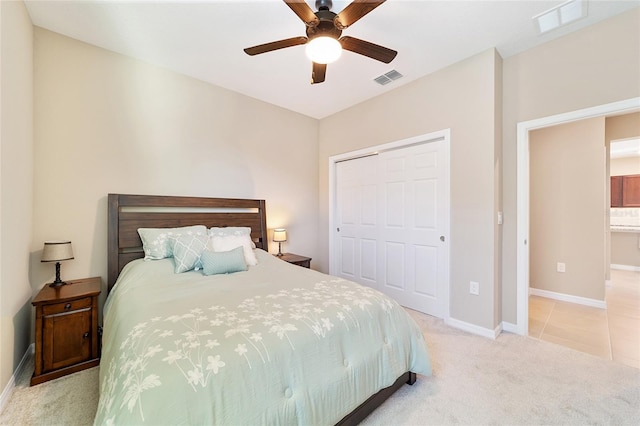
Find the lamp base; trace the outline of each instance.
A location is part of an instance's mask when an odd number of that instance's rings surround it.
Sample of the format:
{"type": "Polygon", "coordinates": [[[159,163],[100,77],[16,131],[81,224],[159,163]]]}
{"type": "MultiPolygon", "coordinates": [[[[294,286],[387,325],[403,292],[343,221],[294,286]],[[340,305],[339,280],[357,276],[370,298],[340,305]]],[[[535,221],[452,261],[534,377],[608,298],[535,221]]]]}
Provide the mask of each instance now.
{"type": "Polygon", "coordinates": [[[278,257],[282,257],[283,255],[283,253],[281,251],[281,242],[277,243],[279,244],[279,250],[277,254],[275,255],[278,257]]]}
{"type": "Polygon", "coordinates": [[[56,277],[54,281],[55,282],[50,283],[49,286],[54,288],[58,288],[66,284],[68,284],[60,279],[60,262],[56,262],[56,277]]]}

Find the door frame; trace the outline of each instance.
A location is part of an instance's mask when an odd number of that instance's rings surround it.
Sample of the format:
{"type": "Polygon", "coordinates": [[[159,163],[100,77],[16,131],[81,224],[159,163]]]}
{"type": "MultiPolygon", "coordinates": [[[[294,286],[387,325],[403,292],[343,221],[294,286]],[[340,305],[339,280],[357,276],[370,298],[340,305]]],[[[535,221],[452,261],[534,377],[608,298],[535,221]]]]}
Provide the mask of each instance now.
{"type": "Polygon", "coordinates": [[[451,261],[450,257],[451,247],[450,217],[451,213],[451,197],[450,193],[451,179],[451,169],[450,140],[451,128],[404,139],[331,156],[329,158],[329,231],[329,274],[336,275],[337,271],[337,261],[334,247],[336,232],[335,234],[337,216],[335,211],[337,204],[336,195],[336,165],[340,162],[378,154],[378,153],[420,144],[441,141],[445,142],[445,152],[448,177],[444,197],[449,213],[445,219],[444,232],[446,239],[443,249],[446,256],[446,266],[443,272],[446,285],[446,289],[443,295],[443,319],[448,320],[450,316],[450,269],[451,261]]]}
{"type": "Polygon", "coordinates": [[[516,244],[517,256],[516,277],[517,292],[516,296],[517,314],[516,333],[522,335],[528,335],[528,307],[529,285],[529,202],[530,179],[529,168],[529,131],[549,127],[585,119],[630,113],[640,109],[640,97],[625,100],[541,118],[517,123],[517,220],[516,244]]]}

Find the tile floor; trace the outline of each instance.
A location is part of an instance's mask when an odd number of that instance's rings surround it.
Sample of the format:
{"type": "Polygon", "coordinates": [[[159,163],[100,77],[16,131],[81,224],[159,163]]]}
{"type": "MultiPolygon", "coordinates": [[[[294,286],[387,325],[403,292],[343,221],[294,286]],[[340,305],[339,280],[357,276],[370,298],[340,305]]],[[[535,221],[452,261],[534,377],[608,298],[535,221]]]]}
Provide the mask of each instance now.
{"type": "Polygon", "coordinates": [[[607,287],[605,298],[608,309],[602,309],[564,302],[537,296],[529,296],[529,336],[555,343],[638,368],[640,368],[640,272],[616,270],[611,270],[612,287],[607,287]]]}

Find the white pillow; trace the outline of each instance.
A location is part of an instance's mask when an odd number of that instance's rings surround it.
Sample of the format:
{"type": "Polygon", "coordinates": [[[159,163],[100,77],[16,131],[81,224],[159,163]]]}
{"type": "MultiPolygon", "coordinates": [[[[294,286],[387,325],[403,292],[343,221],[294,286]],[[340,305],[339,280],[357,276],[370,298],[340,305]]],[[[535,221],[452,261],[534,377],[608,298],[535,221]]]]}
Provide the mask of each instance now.
{"type": "Polygon", "coordinates": [[[242,247],[246,263],[251,266],[255,266],[258,262],[252,247],[252,242],[249,235],[227,235],[223,236],[215,235],[211,239],[212,241],[213,251],[218,252],[224,252],[232,250],[238,247],[242,247]]]}
{"type": "MultiPolygon", "coordinates": [[[[251,227],[213,227],[208,229],[208,234],[210,237],[217,236],[227,236],[231,235],[238,236],[248,235],[251,243],[251,248],[256,248],[255,243],[251,239],[251,227]]],[[[213,250],[213,246],[209,248],[213,250]]]]}
{"type": "Polygon", "coordinates": [[[203,225],[190,226],[175,228],[140,228],[137,230],[141,238],[145,255],[144,260],[156,260],[174,256],[173,255],[172,249],[173,245],[169,238],[172,237],[178,237],[182,235],[194,235],[198,233],[205,236],[207,233],[207,228],[203,225]]]}

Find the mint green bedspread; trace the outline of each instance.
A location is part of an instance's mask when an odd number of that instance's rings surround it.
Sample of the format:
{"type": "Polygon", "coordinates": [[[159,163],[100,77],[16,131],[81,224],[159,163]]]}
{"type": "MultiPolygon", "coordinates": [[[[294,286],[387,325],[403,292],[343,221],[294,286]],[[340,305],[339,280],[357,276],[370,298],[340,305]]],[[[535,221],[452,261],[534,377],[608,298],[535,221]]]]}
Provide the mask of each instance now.
{"type": "Polygon", "coordinates": [[[431,366],[424,339],[417,325],[395,301],[368,287],[284,262],[260,250],[255,250],[259,263],[245,272],[223,275],[204,276],[195,271],[174,275],[172,259],[132,262],[126,266],[105,305],[103,347],[100,369],[100,399],[94,424],[207,425],[328,425],[335,424],[373,394],[390,385],[406,371],[430,376],[431,366]]]}

